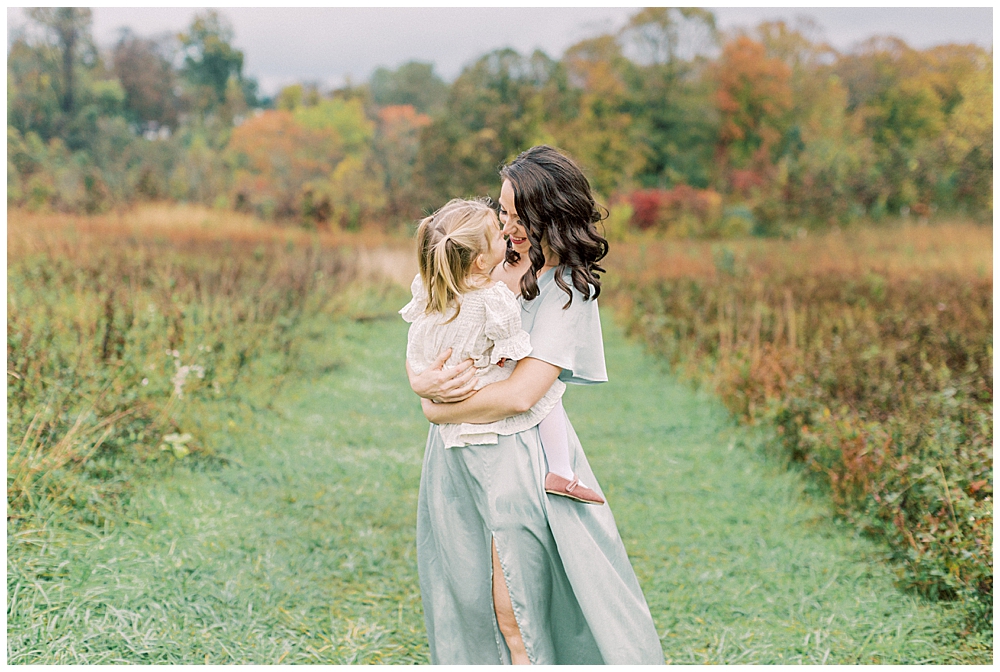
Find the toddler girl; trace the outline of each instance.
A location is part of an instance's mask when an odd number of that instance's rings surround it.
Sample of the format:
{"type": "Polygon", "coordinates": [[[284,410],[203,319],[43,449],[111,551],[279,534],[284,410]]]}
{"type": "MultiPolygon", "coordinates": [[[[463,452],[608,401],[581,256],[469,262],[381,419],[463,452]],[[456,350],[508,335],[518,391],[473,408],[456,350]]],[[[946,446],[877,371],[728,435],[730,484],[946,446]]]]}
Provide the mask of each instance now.
{"type": "MultiPolygon", "coordinates": [[[[518,360],[528,356],[531,350],[529,334],[521,328],[520,309],[517,299],[504,283],[491,281],[490,272],[505,259],[506,246],[496,214],[485,201],[454,199],[419,224],[417,235],[420,274],[414,278],[411,288],[413,299],[399,312],[410,325],[407,346],[407,361],[415,374],[423,373],[449,346],[453,351],[445,365],[453,366],[466,359],[474,362],[477,389],[510,376],[518,360]]],[[[511,435],[537,425],[549,470],[545,480],[546,492],[593,504],[603,504],[604,500],[594,491],[579,482],[570,466],[568,439],[561,399],[566,384],[557,379],[543,397],[528,411],[496,422],[483,424],[446,424],[439,427],[446,448],[498,443],[497,435],[511,435]]]]}

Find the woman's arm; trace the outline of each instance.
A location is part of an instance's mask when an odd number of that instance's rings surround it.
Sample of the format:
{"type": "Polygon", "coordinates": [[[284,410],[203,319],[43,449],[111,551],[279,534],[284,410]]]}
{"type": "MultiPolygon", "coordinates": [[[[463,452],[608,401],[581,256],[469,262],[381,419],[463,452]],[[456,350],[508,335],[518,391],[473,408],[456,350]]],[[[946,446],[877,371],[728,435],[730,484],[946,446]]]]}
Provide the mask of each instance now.
{"type": "Polygon", "coordinates": [[[470,397],[476,392],[474,388],[476,381],[472,359],[467,359],[453,368],[444,370],[443,366],[452,353],[450,348],[443,352],[435,362],[426,370],[419,375],[414,374],[407,361],[406,370],[411,388],[419,396],[440,403],[451,403],[461,401],[470,397]]]}
{"type": "Polygon", "coordinates": [[[518,362],[514,371],[508,379],[488,385],[477,392],[469,399],[456,403],[434,403],[425,399],[422,403],[425,416],[434,424],[455,423],[488,423],[525,412],[541,399],[558,377],[561,371],[560,367],[529,357],[518,362]]]}

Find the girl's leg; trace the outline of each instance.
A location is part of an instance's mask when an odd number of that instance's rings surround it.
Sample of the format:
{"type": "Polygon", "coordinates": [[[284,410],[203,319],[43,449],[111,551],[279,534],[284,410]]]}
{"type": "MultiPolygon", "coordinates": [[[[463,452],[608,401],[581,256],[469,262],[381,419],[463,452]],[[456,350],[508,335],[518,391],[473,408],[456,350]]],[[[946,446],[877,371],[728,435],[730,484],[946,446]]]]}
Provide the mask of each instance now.
{"type": "Polygon", "coordinates": [[[539,425],[539,433],[549,472],[554,473],[567,479],[573,479],[574,473],[571,467],[569,457],[568,432],[565,412],[560,400],[547,416],[539,425]]]}
{"type": "Polygon", "coordinates": [[[539,433],[549,472],[545,479],[544,485],[546,493],[569,497],[589,504],[604,504],[606,500],[577,478],[570,464],[569,453],[568,430],[566,415],[560,400],[548,415],[539,424],[539,433]]]}
{"type": "Polygon", "coordinates": [[[495,540],[492,541],[493,583],[492,590],[495,612],[498,625],[510,652],[512,665],[530,665],[530,661],[527,655],[522,636],[515,618],[512,604],[496,548],[495,540]]]}

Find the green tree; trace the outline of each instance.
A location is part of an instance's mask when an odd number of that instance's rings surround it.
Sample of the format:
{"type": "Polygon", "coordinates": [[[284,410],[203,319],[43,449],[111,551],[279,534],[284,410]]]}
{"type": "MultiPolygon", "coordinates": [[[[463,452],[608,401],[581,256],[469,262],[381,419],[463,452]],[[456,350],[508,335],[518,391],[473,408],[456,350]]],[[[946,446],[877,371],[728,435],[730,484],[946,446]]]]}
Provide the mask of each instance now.
{"type": "Polygon", "coordinates": [[[576,93],[576,114],[561,123],[551,123],[547,126],[556,138],[559,145],[583,165],[594,188],[606,197],[628,182],[644,161],[642,149],[634,140],[634,126],[631,115],[625,111],[627,90],[622,71],[628,65],[615,38],[608,35],[579,42],[568,49],[563,59],[568,78],[576,93]]]}
{"type": "Polygon", "coordinates": [[[631,17],[619,34],[639,50],[639,61],[644,64],[664,67],[671,78],[680,75],[684,63],[717,44],[718,34],[714,14],[705,9],[672,7],[650,7],[641,10],[631,17]]]}
{"type": "Polygon", "coordinates": [[[282,88],[275,100],[275,108],[289,111],[293,111],[302,106],[313,106],[319,104],[321,97],[318,85],[314,83],[297,83],[282,88]]]}
{"type": "Polygon", "coordinates": [[[906,212],[913,207],[922,212],[938,199],[946,202],[955,196],[954,172],[943,162],[949,154],[941,148],[941,139],[949,124],[949,116],[958,106],[962,98],[960,91],[961,82],[983,66],[985,52],[974,47],[948,47],[922,51],[914,50],[901,40],[893,38],[873,38],[862,45],[857,52],[839,59],[834,68],[849,91],[848,110],[860,120],[865,134],[871,139],[879,176],[876,191],[869,199],[872,212],[906,212]]]}
{"type": "Polygon", "coordinates": [[[440,111],[445,107],[448,94],[448,85],[433,72],[433,64],[411,61],[394,70],[379,67],[368,81],[372,100],[377,106],[394,106],[411,105],[418,113],[431,114],[440,111]]]}
{"type": "Polygon", "coordinates": [[[629,99],[626,108],[634,118],[634,134],[645,155],[645,165],[641,168],[639,178],[646,186],[669,186],[680,183],[706,187],[711,179],[712,148],[715,144],[718,124],[717,115],[712,114],[711,98],[713,91],[710,78],[705,76],[706,58],[702,55],[719,42],[714,15],[709,11],[693,8],[646,8],[633,15],[618,36],[627,49],[636,52],[638,57],[628,72],[629,99]]]}
{"type": "Polygon", "coordinates": [[[27,16],[42,30],[39,37],[28,37],[28,32],[15,36],[8,55],[8,139],[18,139],[12,145],[17,159],[11,163],[17,173],[10,182],[14,189],[9,203],[74,211],[99,211],[128,200],[135,159],[134,146],[136,139],[123,119],[125,94],[119,82],[105,68],[90,38],[90,11],[73,8],[42,8],[29,11],[27,16]]]}
{"type": "Polygon", "coordinates": [[[452,85],[445,110],[423,131],[417,161],[417,171],[423,182],[421,209],[434,209],[455,195],[481,195],[497,191],[497,170],[500,164],[532,145],[552,140],[543,123],[547,110],[553,103],[545,96],[559,76],[559,64],[538,51],[528,59],[512,49],[502,49],[487,54],[465,69],[452,85]]]}
{"type": "Polygon", "coordinates": [[[375,124],[366,117],[361,101],[356,99],[346,100],[336,98],[321,100],[315,105],[298,107],[293,113],[294,119],[306,128],[322,130],[332,129],[341,140],[345,152],[349,155],[362,156],[369,150],[374,130],[375,124]]]}
{"type": "Polygon", "coordinates": [[[76,90],[75,77],[77,66],[78,47],[82,44],[86,45],[91,42],[90,31],[92,20],[91,10],[87,8],[59,7],[61,8],[31,8],[26,11],[30,18],[43,26],[55,37],[62,56],[62,92],[61,103],[62,111],[67,115],[73,115],[76,90]]]}
{"type": "Polygon", "coordinates": [[[35,131],[45,142],[57,137],[62,138],[71,152],[85,148],[96,131],[97,116],[120,114],[124,97],[120,86],[105,69],[90,36],[90,10],[75,8],[34,8],[27,15],[42,31],[40,39],[30,38],[23,34],[15,37],[8,53],[8,121],[23,134],[35,131]]]}
{"type": "Polygon", "coordinates": [[[957,89],[959,100],[949,116],[946,130],[942,138],[951,173],[948,177],[955,201],[975,213],[993,214],[993,73],[992,58],[980,57],[979,62],[980,67],[968,73],[958,82],[957,89]]]}
{"type": "Polygon", "coordinates": [[[61,104],[61,90],[59,74],[60,63],[56,50],[44,45],[33,45],[23,37],[18,37],[12,42],[7,59],[7,87],[8,125],[14,127],[22,136],[33,132],[45,141],[58,136],[64,124],[64,116],[61,104]]]}
{"type": "Polygon", "coordinates": [[[819,31],[813,22],[800,18],[794,29],[782,21],[760,23],[754,31],[768,58],[780,60],[789,68],[792,103],[784,136],[774,157],[778,163],[774,187],[782,194],[785,218],[815,225],[847,222],[864,213],[863,205],[878,177],[871,150],[871,143],[866,140],[857,119],[847,112],[848,91],[834,72],[834,64],[839,55],[832,47],[811,37],[819,31]]]}
{"type": "Polygon", "coordinates": [[[181,73],[189,88],[193,107],[200,112],[213,111],[225,104],[230,78],[244,86],[242,70],[244,57],[243,53],[232,45],[233,33],[231,26],[214,10],[210,10],[195,16],[187,32],[177,35],[184,59],[181,73]]]}

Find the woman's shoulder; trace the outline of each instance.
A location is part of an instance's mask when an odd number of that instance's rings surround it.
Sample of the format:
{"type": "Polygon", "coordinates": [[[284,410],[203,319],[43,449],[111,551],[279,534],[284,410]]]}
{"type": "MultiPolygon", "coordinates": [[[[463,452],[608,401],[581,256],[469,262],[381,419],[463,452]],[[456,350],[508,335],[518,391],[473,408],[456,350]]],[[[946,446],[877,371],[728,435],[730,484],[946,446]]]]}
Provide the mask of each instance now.
{"type": "Polygon", "coordinates": [[[569,303],[565,310],[585,311],[589,312],[596,309],[596,293],[593,285],[588,285],[588,295],[581,292],[573,282],[572,272],[567,268],[557,280],[556,275],[558,269],[553,269],[539,278],[538,283],[539,293],[534,302],[541,304],[557,303],[562,307],[569,303]]]}
{"type": "Polygon", "coordinates": [[[559,378],[565,382],[587,384],[607,381],[607,375],[603,350],[603,337],[596,298],[592,291],[589,299],[574,286],[569,271],[561,277],[569,293],[555,281],[556,277],[553,272],[541,278],[539,284],[539,297],[526,304],[523,320],[530,334],[533,348],[532,356],[564,369],[559,378]]]}

